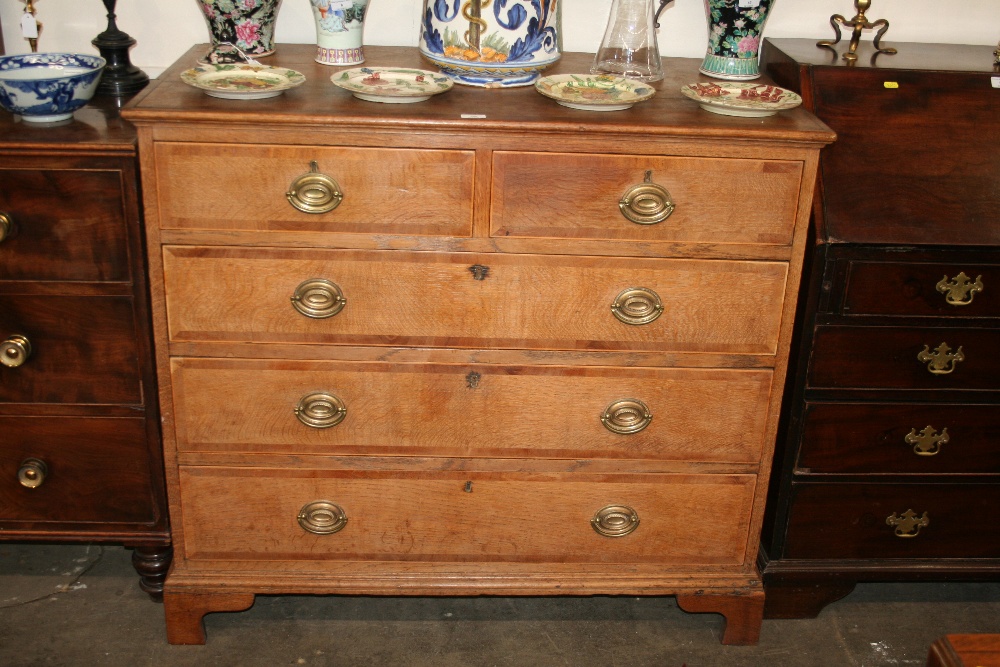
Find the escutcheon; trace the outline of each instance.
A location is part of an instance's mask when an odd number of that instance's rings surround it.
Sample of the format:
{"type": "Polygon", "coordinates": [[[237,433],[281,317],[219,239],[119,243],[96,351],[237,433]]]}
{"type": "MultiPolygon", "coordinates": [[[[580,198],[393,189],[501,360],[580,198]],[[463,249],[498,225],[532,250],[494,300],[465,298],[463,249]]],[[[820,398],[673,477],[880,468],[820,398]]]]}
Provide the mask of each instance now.
{"type": "Polygon", "coordinates": [[[303,506],[297,516],[297,520],[300,526],[308,532],[319,535],[333,534],[340,531],[347,525],[348,519],[343,509],[335,503],[325,500],[317,500],[303,506]]]}
{"type": "Polygon", "coordinates": [[[948,304],[955,306],[959,306],[968,305],[972,303],[975,294],[982,292],[984,288],[981,275],[977,276],[976,280],[972,281],[964,272],[960,272],[955,278],[949,279],[946,274],[936,285],[936,290],[945,295],[945,299],[948,304]]]}
{"type": "Polygon", "coordinates": [[[919,518],[912,509],[909,509],[900,516],[895,513],[886,518],[886,524],[895,528],[895,535],[901,538],[912,538],[920,534],[920,529],[929,525],[929,514],[925,511],[919,518]]]}
{"type": "Polygon", "coordinates": [[[639,524],[639,518],[637,512],[630,507],[623,505],[609,505],[599,510],[590,521],[594,530],[599,534],[606,537],[623,537],[635,531],[639,524]]]}

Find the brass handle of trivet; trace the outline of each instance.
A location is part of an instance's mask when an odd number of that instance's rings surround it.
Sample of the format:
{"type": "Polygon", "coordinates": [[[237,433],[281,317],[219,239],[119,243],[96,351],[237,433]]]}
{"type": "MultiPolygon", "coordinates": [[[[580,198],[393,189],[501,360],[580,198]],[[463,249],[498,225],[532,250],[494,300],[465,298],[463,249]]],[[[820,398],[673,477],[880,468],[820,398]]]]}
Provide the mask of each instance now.
{"type": "Polygon", "coordinates": [[[913,446],[914,453],[919,456],[931,456],[936,455],[941,451],[941,446],[948,443],[950,439],[947,427],[943,428],[939,434],[933,426],[929,425],[919,432],[914,427],[904,438],[905,443],[913,446]]]}
{"type": "Polygon", "coordinates": [[[946,342],[943,342],[932,352],[927,344],[924,348],[917,356],[918,361],[927,365],[927,369],[931,374],[938,375],[951,374],[954,370],[958,363],[965,360],[964,354],[961,346],[953,352],[946,342]]]}
{"type": "Polygon", "coordinates": [[[901,515],[897,515],[895,512],[890,516],[886,518],[886,524],[895,528],[894,532],[897,537],[904,538],[912,538],[918,536],[921,528],[928,526],[930,521],[928,513],[925,511],[922,516],[918,517],[912,509],[909,509],[901,515]]]}
{"type": "Polygon", "coordinates": [[[48,469],[45,462],[36,458],[30,458],[23,460],[18,471],[18,480],[21,485],[27,488],[36,488],[42,485],[46,478],[48,473],[48,469]]]}
{"type": "Polygon", "coordinates": [[[295,407],[294,412],[298,420],[307,426],[318,429],[330,428],[339,424],[345,419],[347,411],[345,403],[335,395],[323,392],[317,392],[303,397],[295,407]]]}
{"type": "Polygon", "coordinates": [[[346,526],[348,519],[343,509],[333,502],[324,500],[317,500],[303,506],[296,517],[300,526],[308,532],[319,535],[326,535],[335,533],[341,530],[346,526]]]}
{"type": "Polygon", "coordinates": [[[311,161],[310,166],[310,171],[295,178],[292,182],[286,196],[288,200],[296,209],[309,214],[322,214],[333,210],[339,206],[344,196],[339,184],[331,177],[320,172],[316,161],[311,161]]]}
{"type": "Polygon", "coordinates": [[[0,364],[10,368],[15,368],[24,364],[30,356],[32,352],[32,345],[27,337],[19,334],[15,334],[10,336],[0,344],[0,364]]]}
{"type": "Polygon", "coordinates": [[[611,306],[612,313],[621,322],[631,325],[644,325],[652,322],[660,316],[664,309],[661,299],[655,291],[642,287],[632,287],[624,290],[618,294],[611,306]]]}
{"type": "Polygon", "coordinates": [[[652,415],[647,405],[638,399],[626,398],[614,402],[609,405],[601,416],[601,421],[605,428],[614,433],[626,435],[640,432],[648,426],[652,419],[652,415]]]}
{"type": "Polygon", "coordinates": [[[625,505],[609,505],[599,510],[590,521],[594,530],[599,534],[606,537],[623,537],[633,532],[639,526],[639,517],[635,510],[625,505]]]}
{"type": "Polygon", "coordinates": [[[15,236],[16,228],[13,219],[9,214],[0,211],[0,243],[15,236]]]}
{"type": "Polygon", "coordinates": [[[975,294],[982,292],[984,288],[981,274],[973,282],[964,272],[960,272],[956,277],[949,279],[946,274],[935,286],[937,291],[945,295],[945,300],[949,305],[960,306],[972,304],[975,294]]]}
{"type": "Polygon", "coordinates": [[[656,224],[668,218],[674,211],[676,206],[669,191],[662,185],[652,182],[652,170],[647,170],[642,183],[630,186],[622,196],[619,202],[619,208],[624,217],[634,223],[644,225],[656,224]]]}
{"type": "Polygon", "coordinates": [[[291,303],[298,312],[313,319],[325,319],[336,315],[346,306],[346,299],[340,287],[336,284],[326,279],[315,278],[303,282],[297,286],[291,297],[291,303]]]}

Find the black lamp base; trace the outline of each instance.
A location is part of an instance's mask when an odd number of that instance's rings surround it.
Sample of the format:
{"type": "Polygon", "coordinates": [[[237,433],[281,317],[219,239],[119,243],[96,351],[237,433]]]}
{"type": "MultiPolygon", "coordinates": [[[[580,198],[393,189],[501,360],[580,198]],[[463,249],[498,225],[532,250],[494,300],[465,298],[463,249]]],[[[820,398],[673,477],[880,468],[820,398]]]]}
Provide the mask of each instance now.
{"type": "Polygon", "coordinates": [[[149,82],[148,75],[130,62],[129,50],[137,41],[118,28],[115,22],[114,0],[105,0],[104,4],[108,10],[108,29],[97,36],[92,42],[107,63],[96,91],[97,95],[109,95],[119,97],[130,95],[143,89],[149,82]]]}

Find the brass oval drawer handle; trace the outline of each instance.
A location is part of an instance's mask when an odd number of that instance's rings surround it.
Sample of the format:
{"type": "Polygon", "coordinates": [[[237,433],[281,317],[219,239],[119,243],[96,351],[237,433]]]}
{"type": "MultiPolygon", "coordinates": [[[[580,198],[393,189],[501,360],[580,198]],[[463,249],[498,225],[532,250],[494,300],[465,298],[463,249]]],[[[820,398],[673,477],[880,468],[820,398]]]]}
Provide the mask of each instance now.
{"type": "Polygon", "coordinates": [[[609,405],[601,416],[601,421],[605,428],[614,433],[621,434],[633,434],[643,430],[651,423],[652,416],[647,405],[638,399],[626,398],[614,402],[609,405]]]}
{"type": "Polygon", "coordinates": [[[634,223],[644,225],[656,224],[668,218],[675,211],[675,204],[668,190],[661,185],[652,182],[652,170],[647,170],[645,175],[643,183],[630,186],[622,196],[619,202],[619,208],[624,217],[634,223]]]}
{"type": "Polygon", "coordinates": [[[291,297],[292,306],[300,313],[314,319],[325,319],[336,315],[346,306],[346,299],[340,287],[336,284],[328,280],[316,278],[305,281],[298,285],[291,297]]]}
{"type": "Polygon", "coordinates": [[[971,304],[976,293],[982,292],[984,288],[981,275],[977,276],[974,282],[962,271],[954,278],[950,280],[946,274],[936,285],[936,290],[945,295],[945,300],[949,305],[958,306],[967,305],[971,304]]]}
{"type": "Polygon", "coordinates": [[[15,236],[16,228],[13,219],[9,214],[0,211],[0,243],[15,236]]]}
{"type": "Polygon", "coordinates": [[[30,356],[32,352],[32,345],[27,337],[19,334],[15,334],[10,336],[0,344],[0,364],[10,368],[15,368],[24,364],[30,356]]]}
{"type": "Polygon", "coordinates": [[[294,412],[299,421],[307,426],[318,429],[330,428],[339,424],[345,419],[347,411],[345,403],[338,397],[328,393],[319,392],[304,396],[296,406],[294,412]]]}
{"type": "Polygon", "coordinates": [[[886,518],[886,524],[895,528],[895,535],[902,538],[912,538],[918,536],[921,528],[928,526],[930,521],[928,513],[926,511],[919,518],[913,510],[909,509],[899,517],[895,512],[890,516],[886,518]]]}
{"type": "Polygon", "coordinates": [[[634,287],[623,290],[615,299],[611,306],[612,313],[621,322],[631,325],[644,325],[655,321],[662,313],[664,309],[661,299],[656,292],[650,289],[641,287],[634,287]]]}
{"type": "Polygon", "coordinates": [[[929,372],[936,375],[948,374],[954,371],[957,364],[965,360],[964,354],[961,345],[954,353],[945,341],[932,352],[930,350],[929,345],[925,345],[923,350],[917,356],[919,361],[926,364],[929,372]]]}
{"type": "Polygon", "coordinates": [[[591,520],[592,527],[598,534],[608,537],[623,537],[635,531],[639,524],[639,517],[635,510],[625,505],[609,505],[599,510],[591,520]]]}
{"type": "Polygon", "coordinates": [[[22,462],[18,471],[18,480],[21,485],[27,488],[37,488],[43,484],[48,474],[48,469],[45,462],[36,458],[28,458],[22,462]]]}
{"type": "Polygon", "coordinates": [[[937,455],[940,451],[941,446],[948,443],[950,439],[947,428],[942,429],[940,433],[936,432],[933,426],[929,425],[918,433],[915,427],[904,438],[905,443],[913,446],[913,452],[919,456],[930,456],[937,455]]]}
{"type": "Polygon", "coordinates": [[[311,214],[322,214],[333,210],[339,206],[343,199],[343,193],[338,183],[331,177],[319,171],[317,161],[311,161],[310,166],[310,171],[294,179],[286,196],[288,200],[297,210],[311,214]]]}
{"type": "Polygon", "coordinates": [[[335,503],[324,500],[317,500],[303,506],[297,516],[298,523],[306,531],[314,534],[323,535],[333,534],[341,530],[346,526],[348,519],[343,509],[335,503]]]}

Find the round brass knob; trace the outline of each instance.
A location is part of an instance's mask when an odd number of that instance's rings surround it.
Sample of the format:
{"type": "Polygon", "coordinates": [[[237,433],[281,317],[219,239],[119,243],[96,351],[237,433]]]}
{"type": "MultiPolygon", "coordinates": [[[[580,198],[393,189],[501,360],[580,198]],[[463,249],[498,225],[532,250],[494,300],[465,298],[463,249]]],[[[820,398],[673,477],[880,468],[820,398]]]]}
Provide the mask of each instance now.
{"type": "Polygon", "coordinates": [[[331,177],[319,172],[317,164],[314,160],[311,164],[311,170],[293,180],[286,195],[289,202],[297,209],[303,212],[313,214],[322,214],[333,210],[343,201],[343,194],[338,183],[331,177]]]}
{"type": "Polygon", "coordinates": [[[341,530],[346,526],[348,519],[343,509],[334,503],[326,500],[317,500],[303,506],[297,516],[297,520],[300,526],[308,532],[320,535],[332,534],[341,530]]]}
{"type": "Polygon", "coordinates": [[[636,530],[639,524],[639,517],[635,510],[630,507],[622,505],[609,505],[598,511],[591,520],[591,525],[598,534],[608,537],[622,537],[636,530]]]}
{"type": "Polygon", "coordinates": [[[615,299],[611,306],[612,312],[617,319],[626,324],[633,325],[642,325],[650,323],[657,319],[662,313],[664,309],[662,302],[656,292],[650,289],[641,287],[634,287],[623,290],[615,299]]]}
{"type": "Polygon", "coordinates": [[[343,401],[334,395],[326,393],[314,393],[303,397],[295,407],[295,414],[299,421],[310,427],[320,429],[334,427],[346,418],[347,408],[343,401]]]}
{"type": "Polygon", "coordinates": [[[608,430],[618,434],[632,434],[643,430],[649,425],[652,419],[652,415],[645,403],[637,399],[625,398],[614,402],[607,407],[601,417],[602,423],[608,430]]]}
{"type": "Polygon", "coordinates": [[[675,205],[669,192],[665,187],[652,182],[652,172],[647,170],[644,182],[629,187],[620,199],[619,207],[625,218],[636,224],[649,225],[661,222],[669,217],[675,209],[675,205]]]}
{"type": "Polygon", "coordinates": [[[28,458],[23,461],[18,471],[18,479],[21,485],[27,488],[36,488],[42,485],[48,473],[47,465],[42,460],[34,458],[28,458]]]}
{"type": "Polygon", "coordinates": [[[329,318],[339,313],[346,304],[346,300],[340,287],[331,281],[316,278],[302,282],[295,290],[291,298],[292,305],[300,313],[310,318],[319,319],[329,318]]]}
{"type": "Polygon", "coordinates": [[[14,222],[11,216],[3,212],[0,212],[0,243],[15,235],[15,227],[14,222]]]}
{"type": "Polygon", "coordinates": [[[25,363],[32,352],[32,347],[28,338],[22,335],[16,334],[11,336],[0,344],[0,364],[12,368],[19,367],[25,363]]]}

